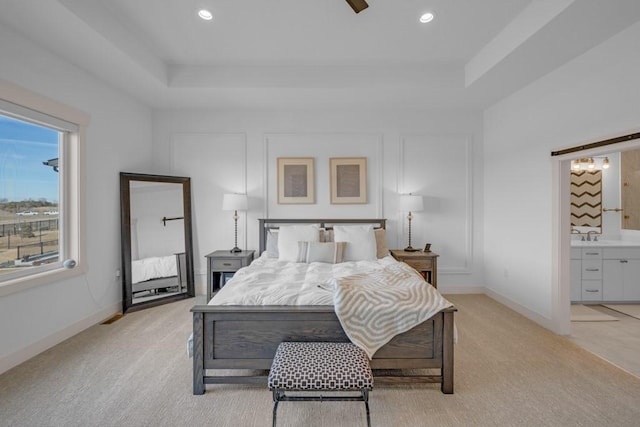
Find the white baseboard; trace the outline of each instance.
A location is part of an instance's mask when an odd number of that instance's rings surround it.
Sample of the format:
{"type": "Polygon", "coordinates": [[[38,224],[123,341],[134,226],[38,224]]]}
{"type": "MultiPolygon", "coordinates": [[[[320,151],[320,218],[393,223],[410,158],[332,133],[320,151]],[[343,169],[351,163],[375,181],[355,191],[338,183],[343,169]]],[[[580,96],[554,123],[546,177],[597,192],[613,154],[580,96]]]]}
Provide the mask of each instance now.
{"type": "Polygon", "coordinates": [[[543,327],[553,332],[553,320],[520,304],[503,295],[488,288],[485,288],[485,294],[495,300],[513,310],[543,327]]]}
{"type": "Polygon", "coordinates": [[[109,307],[103,309],[86,318],[79,321],[59,331],[25,347],[0,359],[0,374],[1,374],[33,357],[94,325],[99,323],[122,311],[122,303],[119,302],[109,307]]]}
{"type": "Polygon", "coordinates": [[[486,287],[479,285],[467,286],[469,285],[440,285],[437,290],[442,294],[486,294],[486,287]]]}
{"type": "Polygon", "coordinates": [[[502,304],[513,310],[532,321],[549,330],[556,333],[553,327],[553,320],[524,306],[501,294],[490,289],[485,286],[479,285],[468,286],[462,285],[442,285],[438,287],[438,291],[446,297],[446,294],[484,294],[502,304]]]}

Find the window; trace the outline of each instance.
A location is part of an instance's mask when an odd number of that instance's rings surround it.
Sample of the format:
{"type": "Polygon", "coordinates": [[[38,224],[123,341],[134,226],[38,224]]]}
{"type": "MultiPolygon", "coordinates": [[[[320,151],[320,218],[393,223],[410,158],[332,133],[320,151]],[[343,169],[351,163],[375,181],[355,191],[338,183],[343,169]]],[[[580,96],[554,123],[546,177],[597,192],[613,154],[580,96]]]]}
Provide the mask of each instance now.
{"type": "Polygon", "coordinates": [[[58,262],[64,253],[60,246],[60,218],[59,151],[60,143],[65,137],[65,132],[35,124],[0,113],[0,277],[4,278],[28,274],[37,267],[58,262]]]}
{"type": "Polygon", "coordinates": [[[0,295],[49,282],[80,273],[83,269],[82,261],[80,199],[80,138],[82,127],[87,121],[84,114],[16,87],[0,84],[0,295]],[[72,269],[72,263],[65,260],[73,260],[78,268],[72,269]]]}

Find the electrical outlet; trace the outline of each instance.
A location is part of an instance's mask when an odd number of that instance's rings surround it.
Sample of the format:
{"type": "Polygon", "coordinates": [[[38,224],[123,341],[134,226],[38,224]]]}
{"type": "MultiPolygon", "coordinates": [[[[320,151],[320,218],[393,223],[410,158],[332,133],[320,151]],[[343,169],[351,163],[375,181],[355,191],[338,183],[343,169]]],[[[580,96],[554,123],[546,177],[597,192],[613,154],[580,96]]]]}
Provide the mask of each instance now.
{"type": "Polygon", "coordinates": [[[118,279],[121,277],[121,273],[120,269],[116,269],[115,272],[115,278],[118,279]]]}

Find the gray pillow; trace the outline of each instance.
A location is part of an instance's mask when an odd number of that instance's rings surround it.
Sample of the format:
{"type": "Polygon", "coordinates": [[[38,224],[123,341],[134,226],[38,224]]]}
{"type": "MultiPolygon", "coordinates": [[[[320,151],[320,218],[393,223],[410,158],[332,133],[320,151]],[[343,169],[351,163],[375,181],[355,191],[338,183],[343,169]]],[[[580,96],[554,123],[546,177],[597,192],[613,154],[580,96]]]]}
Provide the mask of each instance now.
{"type": "Polygon", "coordinates": [[[309,263],[316,262],[330,263],[334,264],[343,262],[346,245],[346,242],[318,242],[298,241],[298,253],[297,262],[309,263]]]}
{"type": "Polygon", "coordinates": [[[267,232],[266,253],[268,258],[279,258],[278,245],[278,231],[276,230],[269,229],[267,232]]]}

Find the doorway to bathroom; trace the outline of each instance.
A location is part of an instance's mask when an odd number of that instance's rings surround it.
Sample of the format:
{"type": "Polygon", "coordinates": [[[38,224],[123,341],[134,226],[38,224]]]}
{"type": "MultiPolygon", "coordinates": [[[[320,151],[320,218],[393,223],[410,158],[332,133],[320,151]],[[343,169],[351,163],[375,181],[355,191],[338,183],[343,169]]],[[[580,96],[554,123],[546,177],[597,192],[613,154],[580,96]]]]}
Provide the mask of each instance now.
{"type": "MultiPolygon", "coordinates": [[[[628,253],[638,252],[637,266],[640,270],[640,231],[627,229],[629,218],[625,218],[625,210],[622,193],[633,187],[640,196],[640,186],[631,186],[622,173],[623,158],[633,157],[630,150],[635,150],[640,160],[640,135],[637,137],[599,146],[586,146],[568,153],[561,153],[553,158],[554,219],[553,224],[554,294],[554,321],[557,332],[565,334],[583,348],[640,377],[640,361],[636,361],[640,348],[640,319],[609,308],[604,304],[613,298],[612,302],[625,303],[618,293],[611,297],[612,285],[607,288],[606,283],[611,283],[613,268],[620,270],[634,262],[627,258],[628,253]]],[[[631,217],[632,208],[627,204],[626,209],[631,217]]]]}

